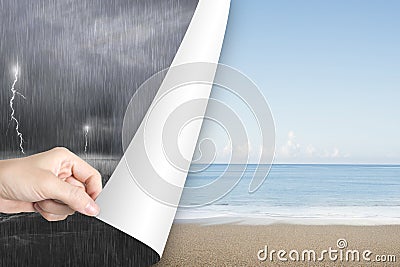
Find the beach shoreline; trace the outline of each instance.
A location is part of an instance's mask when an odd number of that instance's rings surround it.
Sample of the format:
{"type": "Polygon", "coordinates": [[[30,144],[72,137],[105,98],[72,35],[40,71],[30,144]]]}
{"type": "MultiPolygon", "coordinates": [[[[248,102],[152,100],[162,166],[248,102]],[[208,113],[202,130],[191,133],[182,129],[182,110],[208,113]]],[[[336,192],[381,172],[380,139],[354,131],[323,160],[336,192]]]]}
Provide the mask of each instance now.
{"type": "Polygon", "coordinates": [[[223,224],[200,224],[174,223],[162,259],[156,266],[398,266],[400,258],[397,254],[400,250],[400,225],[376,225],[372,226],[336,225],[306,225],[284,224],[258,225],[223,224]],[[312,256],[309,262],[307,253],[302,261],[302,252],[312,250],[316,252],[315,262],[312,256]],[[320,262],[322,250],[330,250],[337,250],[337,259],[333,260],[336,253],[332,253],[332,260],[326,252],[320,262]],[[268,257],[263,261],[259,259],[265,257],[265,252],[260,253],[260,249],[265,251],[267,245],[268,254],[273,250],[277,251],[272,258],[268,257]],[[278,250],[284,250],[286,261],[278,259],[277,254],[278,250]],[[360,259],[358,262],[356,256],[353,260],[351,251],[357,250],[360,254],[360,259]],[[289,258],[289,252],[294,250],[299,252],[299,260],[296,259],[296,253],[291,254],[292,258],[289,258]],[[346,247],[340,248],[338,244],[340,240],[345,240],[346,247]],[[370,251],[365,260],[362,254],[366,251],[370,251]],[[347,251],[350,251],[347,261],[346,259],[347,251]],[[383,261],[383,255],[386,262],[377,262],[377,260],[383,261]],[[345,256],[340,259],[340,253],[345,256]]]}

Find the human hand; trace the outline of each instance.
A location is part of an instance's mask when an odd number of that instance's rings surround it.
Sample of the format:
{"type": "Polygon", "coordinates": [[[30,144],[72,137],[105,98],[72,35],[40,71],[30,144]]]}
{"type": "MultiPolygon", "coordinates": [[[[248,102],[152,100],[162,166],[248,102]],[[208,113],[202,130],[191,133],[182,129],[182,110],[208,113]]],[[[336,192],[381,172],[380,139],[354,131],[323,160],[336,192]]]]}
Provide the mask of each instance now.
{"type": "Polygon", "coordinates": [[[95,169],[76,155],[65,148],[55,148],[51,150],[24,158],[5,160],[0,161],[0,212],[7,213],[32,212],[38,211],[47,221],[56,221],[63,220],[76,211],[89,216],[96,216],[99,212],[99,208],[94,201],[97,197],[102,189],[101,176],[95,169]]]}

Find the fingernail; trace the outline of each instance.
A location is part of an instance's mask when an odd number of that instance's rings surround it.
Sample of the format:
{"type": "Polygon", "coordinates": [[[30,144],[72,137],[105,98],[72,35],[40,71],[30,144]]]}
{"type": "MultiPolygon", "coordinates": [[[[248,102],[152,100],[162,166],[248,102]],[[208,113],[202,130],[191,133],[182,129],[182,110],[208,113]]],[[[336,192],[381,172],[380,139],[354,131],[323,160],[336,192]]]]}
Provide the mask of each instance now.
{"type": "Polygon", "coordinates": [[[94,202],[90,203],[88,203],[88,204],[85,208],[85,213],[90,216],[95,216],[99,214],[100,209],[96,203],[94,202]]]}

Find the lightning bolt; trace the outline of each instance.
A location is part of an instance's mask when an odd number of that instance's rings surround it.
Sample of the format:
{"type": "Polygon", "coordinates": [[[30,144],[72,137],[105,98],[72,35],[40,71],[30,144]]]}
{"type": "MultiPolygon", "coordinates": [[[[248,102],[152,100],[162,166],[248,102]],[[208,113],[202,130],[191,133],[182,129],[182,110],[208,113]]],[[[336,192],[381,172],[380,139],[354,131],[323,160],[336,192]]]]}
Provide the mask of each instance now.
{"type": "Polygon", "coordinates": [[[89,126],[86,125],[84,128],[85,134],[85,144],[84,151],[85,155],[87,155],[88,141],[89,126]]]}
{"type": "Polygon", "coordinates": [[[15,125],[15,130],[17,135],[19,139],[19,146],[22,153],[25,154],[23,146],[23,141],[24,141],[22,133],[19,130],[19,122],[17,118],[15,116],[14,101],[16,96],[18,95],[26,99],[25,96],[24,96],[15,89],[15,86],[18,81],[19,72],[19,68],[18,63],[14,70],[14,80],[11,89],[12,96],[11,97],[9,103],[11,111],[11,117],[10,121],[14,121],[16,126],[15,125]]]}

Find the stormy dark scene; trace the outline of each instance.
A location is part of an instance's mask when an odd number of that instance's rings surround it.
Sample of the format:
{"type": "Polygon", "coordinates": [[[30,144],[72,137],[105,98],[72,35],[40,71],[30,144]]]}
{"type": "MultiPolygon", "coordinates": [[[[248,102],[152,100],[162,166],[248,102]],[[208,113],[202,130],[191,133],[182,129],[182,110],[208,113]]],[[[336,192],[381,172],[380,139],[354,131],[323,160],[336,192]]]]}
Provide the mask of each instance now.
{"type": "MultiPolygon", "coordinates": [[[[140,85],[154,74],[169,67],[187,29],[197,4],[197,0],[121,0],[117,1],[71,0],[0,0],[0,147],[0,159],[28,156],[58,146],[66,147],[86,160],[101,172],[104,184],[110,176],[123,153],[121,133],[125,111],[131,98],[140,85]]],[[[24,214],[12,215],[0,214],[0,266],[102,266],[105,262],[111,266],[146,266],[157,261],[160,257],[147,246],[96,219],[76,214],[61,222],[49,223],[36,214],[24,214]]],[[[144,103],[143,108],[151,104],[144,103]]]]}

